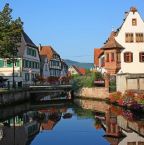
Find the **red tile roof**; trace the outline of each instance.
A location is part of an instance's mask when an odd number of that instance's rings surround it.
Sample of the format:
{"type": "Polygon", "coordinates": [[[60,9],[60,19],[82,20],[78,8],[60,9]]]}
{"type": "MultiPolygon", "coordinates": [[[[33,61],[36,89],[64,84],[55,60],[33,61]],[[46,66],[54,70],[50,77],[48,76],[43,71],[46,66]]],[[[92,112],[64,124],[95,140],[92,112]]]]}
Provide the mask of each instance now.
{"type": "Polygon", "coordinates": [[[86,70],[84,68],[80,68],[74,65],[73,64],[73,68],[79,73],[77,74],[84,75],[86,74],[86,70]]]}
{"type": "Polygon", "coordinates": [[[112,32],[109,37],[108,40],[107,40],[102,48],[102,49],[106,49],[117,48],[124,48],[115,40],[116,32],[112,31],[112,32]]]}
{"type": "Polygon", "coordinates": [[[99,64],[99,58],[104,52],[102,49],[96,48],[94,50],[94,63],[97,67],[99,64]]]}
{"type": "Polygon", "coordinates": [[[83,75],[87,74],[86,73],[86,70],[83,68],[78,68],[80,73],[83,75]]]}
{"type": "Polygon", "coordinates": [[[40,46],[40,55],[46,55],[48,57],[48,61],[49,60],[53,58],[53,54],[57,54],[57,52],[50,46],[40,46]]]}
{"type": "Polygon", "coordinates": [[[48,122],[44,123],[41,124],[43,130],[52,130],[54,126],[54,125],[57,123],[52,120],[48,120],[48,122]]]}

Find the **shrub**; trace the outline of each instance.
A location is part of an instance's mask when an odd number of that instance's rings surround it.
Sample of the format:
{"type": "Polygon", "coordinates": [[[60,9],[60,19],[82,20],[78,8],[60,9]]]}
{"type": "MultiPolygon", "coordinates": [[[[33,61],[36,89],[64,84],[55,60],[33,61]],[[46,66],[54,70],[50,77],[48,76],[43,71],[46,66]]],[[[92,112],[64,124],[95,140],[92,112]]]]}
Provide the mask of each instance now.
{"type": "Polygon", "coordinates": [[[77,75],[73,76],[73,80],[72,85],[74,90],[77,90],[83,87],[93,87],[93,83],[95,78],[95,73],[91,72],[92,73],[89,73],[83,76],[77,75]]]}
{"type": "Polygon", "coordinates": [[[103,79],[103,76],[101,72],[95,72],[95,80],[99,80],[103,79]]]}

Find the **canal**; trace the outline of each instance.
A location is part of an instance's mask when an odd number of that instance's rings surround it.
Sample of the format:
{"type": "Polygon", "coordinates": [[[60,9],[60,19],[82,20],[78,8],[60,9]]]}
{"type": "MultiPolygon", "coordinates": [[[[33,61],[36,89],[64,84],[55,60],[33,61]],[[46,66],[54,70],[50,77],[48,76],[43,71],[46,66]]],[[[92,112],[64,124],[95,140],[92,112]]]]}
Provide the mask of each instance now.
{"type": "Polygon", "coordinates": [[[73,101],[64,101],[62,100],[58,101],[54,101],[51,103],[45,103],[37,104],[27,103],[9,107],[1,108],[0,111],[0,145],[144,145],[144,114],[140,114],[114,106],[99,101],[82,99],[76,99],[73,101]]]}

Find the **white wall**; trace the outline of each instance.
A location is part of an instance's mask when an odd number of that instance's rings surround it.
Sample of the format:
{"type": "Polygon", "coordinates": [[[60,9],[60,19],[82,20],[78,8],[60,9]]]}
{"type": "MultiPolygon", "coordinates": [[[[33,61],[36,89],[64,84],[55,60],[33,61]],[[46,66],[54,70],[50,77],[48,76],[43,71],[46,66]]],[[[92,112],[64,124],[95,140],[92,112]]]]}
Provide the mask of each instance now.
{"type": "Polygon", "coordinates": [[[42,73],[43,77],[45,77],[46,78],[50,76],[50,73],[48,59],[46,57],[44,62],[43,69],[43,73],[42,71],[43,75],[42,73]]]}
{"type": "Polygon", "coordinates": [[[144,23],[140,16],[138,12],[135,12],[133,15],[133,12],[129,12],[129,13],[122,27],[119,32],[117,37],[115,38],[118,43],[122,45],[122,46],[126,49],[122,50],[121,57],[121,71],[120,69],[119,73],[143,73],[144,71],[144,63],[139,62],[139,52],[144,51],[144,42],[140,43],[136,43],[135,34],[136,33],[144,33],[144,23]],[[124,60],[124,52],[126,52],[127,51],[131,51],[133,54],[133,62],[129,63],[125,63],[124,60]],[[129,32],[127,33],[133,33],[134,35],[134,42],[132,43],[125,43],[125,33],[129,32]],[[135,18],[137,19],[137,26],[132,26],[132,19],[135,18]]]}
{"type": "MultiPolygon", "coordinates": [[[[26,46],[25,47],[23,59],[31,61],[39,62],[40,64],[40,61],[38,49],[32,47],[26,46]],[[29,55],[27,55],[27,48],[30,48],[36,50],[36,57],[29,55]]],[[[40,65],[39,63],[39,68],[38,69],[32,68],[23,68],[23,72],[22,75],[24,82],[25,80],[25,73],[29,73],[30,77],[30,80],[24,83],[31,83],[32,75],[30,74],[40,74],[40,65]]]]}

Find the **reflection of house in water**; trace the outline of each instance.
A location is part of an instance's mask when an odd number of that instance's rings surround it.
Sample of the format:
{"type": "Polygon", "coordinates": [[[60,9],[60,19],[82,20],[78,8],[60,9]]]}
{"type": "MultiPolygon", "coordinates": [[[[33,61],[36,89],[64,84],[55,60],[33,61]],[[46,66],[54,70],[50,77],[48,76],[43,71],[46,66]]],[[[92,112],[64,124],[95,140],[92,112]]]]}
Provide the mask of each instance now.
{"type": "MultiPolygon", "coordinates": [[[[132,120],[131,117],[129,121],[128,118],[125,118],[127,117],[122,115],[124,114],[118,115],[117,115],[114,113],[109,109],[105,114],[105,120],[102,119],[101,121],[106,133],[104,136],[105,139],[112,145],[144,145],[144,122],[139,120],[132,120]]],[[[100,117],[96,117],[96,119],[98,118],[100,117]]]]}
{"type": "Polygon", "coordinates": [[[52,130],[54,127],[58,122],[61,118],[62,113],[60,112],[61,111],[55,108],[49,108],[51,109],[41,110],[38,112],[44,113],[45,118],[44,119],[41,124],[40,129],[41,130],[52,130]]]}
{"type": "Polygon", "coordinates": [[[111,145],[119,145],[119,144],[124,137],[125,137],[123,133],[121,128],[119,126],[117,120],[117,116],[114,114],[109,110],[108,110],[105,115],[105,127],[106,135],[104,135],[104,137],[110,144],[111,145]]]}
{"type": "Polygon", "coordinates": [[[117,116],[119,126],[123,129],[123,132],[126,136],[119,145],[144,145],[144,122],[139,120],[137,121],[127,120],[124,116],[118,115],[120,116],[117,116]]]}
{"type": "MultiPolygon", "coordinates": [[[[105,131],[105,135],[104,136],[107,141],[112,145],[144,145],[144,120],[142,120],[143,116],[134,115],[130,110],[124,110],[121,108],[109,105],[104,102],[90,100],[80,99],[76,99],[74,100],[76,104],[85,109],[89,109],[93,111],[97,122],[100,120],[101,120],[101,124],[103,127],[105,131]]],[[[95,124],[96,129],[101,127],[100,124],[95,124]]]]}
{"type": "Polygon", "coordinates": [[[34,136],[39,132],[39,126],[40,126],[38,122],[32,119],[33,118],[28,119],[29,116],[28,115],[24,114],[23,116],[17,116],[7,120],[7,121],[4,122],[2,127],[1,128],[2,134],[0,135],[3,135],[0,141],[0,145],[24,145],[29,142],[32,138],[34,136]],[[28,122],[24,121],[24,118],[27,116],[27,121],[28,122]]]}
{"type": "Polygon", "coordinates": [[[106,135],[111,136],[117,137],[121,137],[122,135],[122,131],[120,127],[118,125],[117,120],[117,116],[115,115],[110,111],[109,110],[106,114],[106,135]]]}

